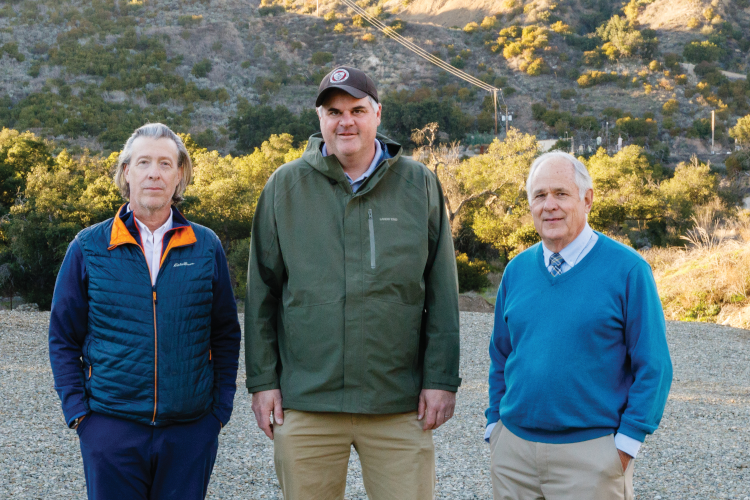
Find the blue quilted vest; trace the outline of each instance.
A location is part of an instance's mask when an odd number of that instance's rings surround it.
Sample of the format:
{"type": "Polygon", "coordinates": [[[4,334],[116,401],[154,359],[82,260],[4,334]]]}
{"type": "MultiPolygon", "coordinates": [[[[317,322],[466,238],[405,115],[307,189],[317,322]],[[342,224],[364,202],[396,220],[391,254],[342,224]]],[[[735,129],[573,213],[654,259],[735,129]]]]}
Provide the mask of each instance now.
{"type": "Polygon", "coordinates": [[[206,414],[212,406],[214,382],[210,348],[212,293],[216,245],[220,244],[214,233],[208,229],[188,222],[174,209],[174,228],[165,236],[161,264],[156,284],[152,286],[148,266],[140,242],[132,233],[132,214],[124,214],[124,205],[116,217],[81,231],[76,237],[81,247],[88,276],[88,331],[83,348],[85,387],[90,410],[151,425],[160,426],[195,420],[206,414]]]}

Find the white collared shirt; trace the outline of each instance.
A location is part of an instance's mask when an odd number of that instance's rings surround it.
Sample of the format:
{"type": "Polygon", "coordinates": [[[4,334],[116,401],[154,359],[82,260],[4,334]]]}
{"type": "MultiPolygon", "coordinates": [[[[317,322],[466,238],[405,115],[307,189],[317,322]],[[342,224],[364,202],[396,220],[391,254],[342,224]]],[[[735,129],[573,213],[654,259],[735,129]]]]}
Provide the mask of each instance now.
{"type": "MultiPolygon", "coordinates": [[[[568,245],[559,252],[560,256],[565,260],[561,268],[562,274],[568,271],[582,260],[593,248],[598,240],[598,236],[592,229],[587,222],[584,228],[578,236],[568,245]]],[[[620,450],[635,458],[637,455],[641,445],[639,441],[620,433],[615,433],[615,446],[620,450]]],[[[549,260],[553,253],[542,242],[543,255],[545,265],[550,273],[552,272],[552,267],[549,260]]],[[[496,423],[492,423],[487,426],[484,438],[488,442],[496,423]]]]}
{"type": "MultiPolygon", "coordinates": [[[[350,184],[353,192],[356,192],[364,181],[375,171],[379,163],[379,161],[382,155],[382,148],[379,140],[375,139],[375,145],[376,149],[374,157],[368,169],[359,177],[355,180],[352,180],[350,176],[345,172],[346,177],[350,184]]],[[[324,157],[328,155],[327,149],[324,142],[321,152],[324,157]]]]}
{"type": "MultiPolygon", "coordinates": [[[[561,267],[562,273],[567,272],[587,255],[597,242],[598,236],[586,222],[585,226],[579,235],[569,244],[559,252],[560,256],[565,260],[561,267]]],[[[553,253],[542,243],[545,267],[552,273],[552,267],[549,260],[553,253]]]]}
{"type": "MultiPolygon", "coordinates": [[[[171,230],[173,226],[173,212],[171,212],[167,220],[162,226],[158,228],[152,233],[147,226],[140,221],[134,215],[134,219],[140,232],[141,239],[151,278],[152,286],[155,284],[159,272],[162,249],[163,238],[167,231],[171,230]]],[[[130,210],[130,204],[127,209],[130,210]]]]}

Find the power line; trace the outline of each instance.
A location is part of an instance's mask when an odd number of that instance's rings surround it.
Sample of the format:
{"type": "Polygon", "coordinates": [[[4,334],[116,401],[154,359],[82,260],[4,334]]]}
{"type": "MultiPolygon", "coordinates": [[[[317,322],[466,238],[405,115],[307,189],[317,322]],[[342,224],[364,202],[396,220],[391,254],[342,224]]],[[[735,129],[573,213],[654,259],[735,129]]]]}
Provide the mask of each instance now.
{"type": "Polygon", "coordinates": [[[406,48],[429,62],[475,86],[492,93],[499,92],[503,95],[501,90],[451,65],[431,54],[402,36],[379,20],[371,16],[363,9],[351,0],[342,0],[342,2],[356,12],[368,22],[378,29],[385,35],[393,39],[406,48]]]}

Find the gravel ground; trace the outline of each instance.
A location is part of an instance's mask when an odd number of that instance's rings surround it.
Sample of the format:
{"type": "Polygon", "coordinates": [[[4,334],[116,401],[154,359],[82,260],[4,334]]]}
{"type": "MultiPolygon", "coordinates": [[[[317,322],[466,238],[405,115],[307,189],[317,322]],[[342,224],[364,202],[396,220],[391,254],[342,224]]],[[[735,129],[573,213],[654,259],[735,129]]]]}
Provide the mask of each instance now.
{"type": "MultiPolygon", "coordinates": [[[[708,324],[672,322],[668,324],[668,338],[675,369],[675,379],[660,429],[643,445],[635,467],[635,488],[638,498],[659,499],[750,499],[750,331],[708,324]]],[[[49,366],[46,338],[49,314],[0,311],[0,421],[0,499],[85,499],[85,486],[76,432],[65,429],[49,366]]],[[[488,360],[486,349],[492,326],[492,314],[461,313],[462,350],[461,372],[464,382],[458,394],[458,406],[453,419],[435,433],[438,486],[438,499],[491,499],[488,446],[482,442],[486,401],[488,360]]],[[[238,390],[232,422],[221,433],[219,452],[208,496],[213,499],[281,499],[274,475],[271,442],[255,427],[246,390],[238,390]]],[[[352,453],[346,499],[365,499],[358,460],[352,453]]],[[[244,388],[244,370],[241,363],[239,381],[244,388]]]]}

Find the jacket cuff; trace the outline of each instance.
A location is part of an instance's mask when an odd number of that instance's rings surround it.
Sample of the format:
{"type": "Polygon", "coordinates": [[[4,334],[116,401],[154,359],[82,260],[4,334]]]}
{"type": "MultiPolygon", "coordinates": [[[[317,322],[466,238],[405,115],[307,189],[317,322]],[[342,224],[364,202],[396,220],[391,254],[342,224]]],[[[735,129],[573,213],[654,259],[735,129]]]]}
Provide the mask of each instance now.
{"type": "Polygon", "coordinates": [[[617,432],[629,437],[642,443],[645,439],[647,433],[641,430],[624,423],[621,423],[620,427],[618,428],[617,432]]]}
{"type": "Polygon", "coordinates": [[[70,418],[66,420],[66,425],[67,423],[68,428],[72,428],[73,425],[76,419],[77,419],[88,414],[88,413],[89,412],[84,409],[83,410],[77,413],[76,413],[70,418]]]}
{"type": "Polygon", "coordinates": [[[425,371],[422,385],[424,389],[434,389],[447,390],[455,393],[463,380],[459,377],[435,371],[425,371]]]}
{"type": "Polygon", "coordinates": [[[246,386],[250,394],[267,390],[280,389],[280,386],[278,378],[275,372],[246,378],[246,386]]]}
{"type": "Polygon", "coordinates": [[[485,415],[487,419],[487,425],[490,425],[499,421],[499,410],[498,408],[492,409],[493,408],[489,408],[485,410],[485,415]]]}

